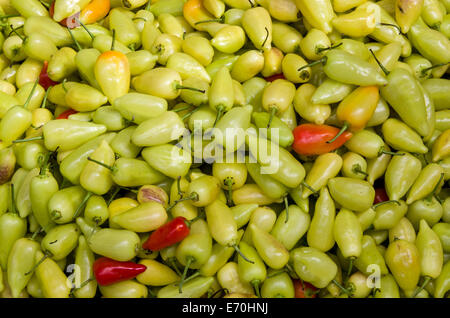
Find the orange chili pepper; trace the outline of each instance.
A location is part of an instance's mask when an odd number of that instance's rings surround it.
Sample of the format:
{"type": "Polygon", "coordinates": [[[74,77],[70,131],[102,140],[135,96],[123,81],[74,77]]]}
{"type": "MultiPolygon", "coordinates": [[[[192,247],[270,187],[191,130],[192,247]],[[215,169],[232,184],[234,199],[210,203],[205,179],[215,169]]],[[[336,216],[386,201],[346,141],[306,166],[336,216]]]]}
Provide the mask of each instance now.
{"type": "Polygon", "coordinates": [[[113,38],[111,50],[101,54],[96,61],[94,71],[95,77],[104,94],[108,97],[109,102],[112,104],[115,99],[128,93],[130,86],[131,74],[128,59],[125,54],[118,51],[114,51],[114,45],[115,33],[113,29],[113,38]]]}
{"type": "Polygon", "coordinates": [[[105,17],[108,13],[110,9],[110,0],[93,0],[81,11],[79,19],[82,23],[87,24],[91,24],[96,22],[100,20],[105,17]]]}
{"type": "Polygon", "coordinates": [[[353,132],[363,129],[372,116],[375,110],[379,100],[379,88],[376,86],[367,86],[365,87],[359,87],[351,93],[341,102],[337,108],[336,113],[338,120],[342,121],[344,124],[341,130],[335,138],[329,142],[332,142],[348,129],[353,132]]]}

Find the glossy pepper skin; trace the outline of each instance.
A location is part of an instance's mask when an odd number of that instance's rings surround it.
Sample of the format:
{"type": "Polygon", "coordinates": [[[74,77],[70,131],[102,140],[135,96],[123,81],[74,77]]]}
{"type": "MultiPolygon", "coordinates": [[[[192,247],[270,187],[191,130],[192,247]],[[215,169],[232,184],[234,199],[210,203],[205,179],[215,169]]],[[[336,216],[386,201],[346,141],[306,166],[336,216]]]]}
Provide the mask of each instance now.
{"type": "Polygon", "coordinates": [[[113,260],[105,257],[101,257],[94,262],[93,267],[93,271],[96,280],[101,286],[105,286],[113,284],[121,281],[128,280],[135,277],[146,270],[147,267],[144,265],[131,262],[122,262],[113,260]]]}
{"type": "Polygon", "coordinates": [[[427,136],[429,129],[427,122],[423,120],[426,116],[426,111],[424,97],[419,88],[419,84],[412,74],[408,73],[406,70],[397,68],[388,74],[388,82],[380,91],[381,95],[394,109],[405,123],[415,130],[422,136],[427,136]]]}
{"type": "Polygon", "coordinates": [[[180,216],[173,219],[156,230],[152,233],[142,246],[145,250],[146,249],[154,251],[158,251],[167,247],[175,244],[181,241],[189,235],[189,229],[187,221],[185,218],[180,216]]]}
{"type": "Polygon", "coordinates": [[[339,148],[352,137],[352,132],[345,132],[338,137],[337,139],[330,143],[327,142],[331,140],[339,133],[339,128],[327,125],[303,124],[296,127],[293,131],[294,137],[294,141],[292,146],[295,152],[302,155],[318,155],[330,152],[339,148]]]}

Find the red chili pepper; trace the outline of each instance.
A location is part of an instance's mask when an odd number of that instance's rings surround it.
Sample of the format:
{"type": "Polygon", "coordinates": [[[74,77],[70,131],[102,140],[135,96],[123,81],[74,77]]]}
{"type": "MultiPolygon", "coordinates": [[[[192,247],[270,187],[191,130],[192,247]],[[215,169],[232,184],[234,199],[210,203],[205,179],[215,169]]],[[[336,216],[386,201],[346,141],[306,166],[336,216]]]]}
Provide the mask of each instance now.
{"type": "Polygon", "coordinates": [[[285,79],[285,77],[283,73],[279,73],[281,74],[276,74],[268,77],[264,79],[267,81],[270,82],[276,81],[274,80],[278,79],[285,79]]]}
{"type": "Polygon", "coordinates": [[[153,251],[158,251],[164,248],[175,244],[183,240],[190,233],[189,225],[188,221],[183,217],[176,217],[153,232],[152,232],[147,241],[143,243],[142,248],[153,251]]]}
{"type": "Polygon", "coordinates": [[[376,190],[375,188],[375,193],[374,204],[376,204],[390,200],[384,188],[377,188],[376,190]]]}
{"type": "Polygon", "coordinates": [[[337,139],[330,143],[327,142],[331,140],[340,132],[340,129],[327,125],[303,124],[296,127],[293,131],[294,137],[293,148],[295,152],[301,155],[318,155],[330,152],[340,147],[353,136],[351,132],[343,132],[337,139]]]}
{"type": "Polygon", "coordinates": [[[122,281],[131,279],[135,277],[146,270],[146,266],[142,264],[138,264],[130,261],[126,262],[118,261],[105,257],[101,257],[94,262],[93,266],[93,270],[96,280],[98,284],[104,286],[108,285],[122,281]]]}
{"type": "Polygon", "coordinates": [[[68,119],[68,118],[70,115],[78,113],[78,111],[71,109],[69,109],[65,111],[59,115],[56,119],[68,119]]]}
{"type": "Polygon", "coordinates": [[[319,291],[316,287],[311,284],[307,282],[302,281],[298,279],[293,279],[295,294],[295,298],[316,298],[319,291]]]}
{"type": "Polygon", "coordinates": [[[48,66],[48,61],[44,61],[43,67],[39,75],[39,84],[46,90],[50,87],[58,84],[59,83],[50,79],[47,72],[48,66]]]}

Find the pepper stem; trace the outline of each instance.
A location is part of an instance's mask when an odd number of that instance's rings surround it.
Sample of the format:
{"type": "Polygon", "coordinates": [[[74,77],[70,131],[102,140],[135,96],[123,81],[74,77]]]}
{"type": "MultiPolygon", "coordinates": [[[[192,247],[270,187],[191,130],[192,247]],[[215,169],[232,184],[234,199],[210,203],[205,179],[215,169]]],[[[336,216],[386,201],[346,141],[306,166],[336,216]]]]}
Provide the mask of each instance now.
{"type": "Polygon", "coordinates": [[[77,17],[76,20],[84,29],[89,35],[90,36],[93,41],[95,36],[88,30],[88,29],[85,24],[78,19],[77,17]]]}
{"type": "Polygon", "coordinates": [[[426,73],[431,70],[437,68],[444,66],[445,66],[450,63],[439,63],[441,64],[437,64],[427,68],[422,69],[421,72],[421,77],[427,76],[426,75],[426,73]]]}
{"type": "Polygon", "coordinates": [[[84,287],[89,283],[95,280],[96,279],[92,277],[90,278],[89,278],[83,282],[81,283],[79,287],[76,287],[72,288],[71,293],[72,294],[76,291],[84,287]]]}
{"type": "Polygon", "coordinates": [[[433,197],[434,195],[436,198],[436,193],[445,175],[445,173],[441,173],[439,180],[430,194],[429,197],[433,197]]]}
{"type": "Polygon", "coordinates": [[[200,89],[193,87],[184,86],[180,84],[176,83],[175,85],[175,89],[185,89],[194,91],[202,93],[205,93],[205,90],[200,89]]]}
{"type": "Polygon", "coordinates": [[[375,60],[386,76],[390,74],[390,73],[378,59],[372,49],[368,50],[370,51],[375,60]]]}
{"type": "Polygon", "coordinates": [[[183,121],[199,110],[201,108],[197,108],[193,109],[193,110],[186,114],[181,118],[183,121]]]}
{"type": "Polygon", "coordinates": [[[286,216],[285,223],[287,223],[289,218],[289,209],[288,198],[287,194],[284,198],[285,209],[286,211],[286,216]]]}
{"type": "Polygon", "coordinates": [[[190,109],[192,106],[190,105],[186,105],[188,106],[181,107],[177,109],[173,109],[170,111],[177,112],[182,112],[182,111],[190,109]]]}
{"type": "Polygon", "coordinates": [[[17,212],[15,204],[14,188],[14,184],[12,182],[10,185],[11,202],[10,202],[11,204],[10,209],[9,209],[11,213],[16,214],[17,214],[17,212]]]}
{"type": "Polygon", "coordinates": [[[317,47],[316,49],[316,53],[318,54],[324,51],[331,50],[339,47],[343,45],[343,42],[340,43],[334,46],[326,47],[317,47]]]}
{"type": "Polygon", "coordinates": [[[108,169],[112,172],[115,172],[116,171],[115,167],[108,165],[100,161],[93,159],[89,157],[88,156],[87,160],[95,163],[98,164],[103,167],[108,169]]]}
{"type": "Polygon", "coordinates": [[[361,166],[358,164],[354,164],[352,168],[352,172],[361,174],[367,177],[368,175],[368,173],[362,170],[361,166]]]}
{"type": "Polygon", "coordinates": [[[353,263],[356,258],[357,257],[349,257],[349,265],[348,270],[347,272],[345,281],[347,281],[349,278],[351,274],[353,267],[353,263]]]}
{"type": "Polygon", "coordinates": [[[254,264],[254,261],[251,260],[246,257],[239,248],[236,244],[234,244],[230,246],[233,247],[238,254],[246,261],[252,264],[254,264]]]}
{"type": "Polygon", "coordinates": [[[346,121],[343,126],[336,136],[330,140],[325,143],[328,143],[329,144],[334,142],[335,141],[349,128],[349,125],[346,121]]]}
{"type": "Polygon", "coordinates": [[[23,28],[23,25],[16,28],[15,29],[13,25],[10,25],[11,30],[10,34],[13,33],[17,35],[22,41],[25,41],[25,38],[17,32],[17,29],[22,28],[23,28]]]}
{"type": "Polygon", "coordinates": [[[167,211],[169,211],[177,204],[183,201],[187,201],[191,200],[194,201],[198,201],[199,197],[197,193],[193,192],[188,196],[184,198],[180,198],[180,199],[174,201],[167,209],[167,211]]]}
{"type": "Polygon", "coordinates": [[[181,199],[184,193],[181,189],[181,183],[180,185],[181,180],[181,176],[178,176],[177,179],[177,188],[178,194],[180,197],[181,199]]]}
{"type": "Polygon", "coordinates": [[[379,203],[372,206],[372,209],[375,209],[382,205],[390,203],[395,203],[400,206],[402,204],[399,201],[395,200],[386,200],[388,201],[384,201],[379,203]]]}
{"type": "Polygon", "coordinates": [[[120,190],[121,189],[120,187],[116,187],[107,202],[108,207],[109,206],[116,196],[120,190]]]}
{"type": "Polygon", "coordinates": [[[251,280],[251,285],[253,286],[255,293],[258,298],[261,298],[260,291],[260,282],[261,284],[260,280],[253,280],[252,282],[251,280]]]}
{"type": "Polygon", "coordinates": [[[314,195],[318,195],[319,193],[318,191],[313,188],[304,181],[302,181],[301,184],[303,186],[310,190],[314,195]]]}
{"type": "Polygon", "coordinates": [[[309,67],[312,67],[319,64],[325,64],[327,62],[328,58],[325,56],[319,60],[312,62],[303,66],[296,70],[300,72],[301,71],[309,67]]]}
{"type": "Polygon", "coordinates": [[[333,279],[332,282],[343,292],[349,296],[352,296],[352,294],[349,290],[344,287],[335,279],[333,279]]]}
{"type": "Polygon", "coordinates": [[[396,156],[402,156],[406,154],[404,153],[397,153],[385,150],[384,151],[384,147],[381,147],[379,152],[378,155],[379,157],[382,154],[386,154],[396,156]]]}
{"type": "Polygon", "coordinates": [[[431,277],[430,276],[426,276],[422,285],[417,289],[416,290],[413,295],[412,298],[415,298],[428,284],[431,280],[431,277]]]}
{"type": "Polygon", "coordinates": [[[213,19],[203,20],[196,22],[195,21],[195,25],[201,24],[204,23],[216,22],[223,23],[224,21],[224,17],[220,17],[222,18],[213,19]]]}
{"type": "Polygon", "coordinates": [[[34,83],[30,93],[27,98],[27,99],[23,105],[23,108],[27,109],[28,105],[30,102],[33,94],[38,84],[39,80],[38,78],[34,83]]]}
{"type": "Polygon", "coordinates": [[[45,138],[42,136],[35,136],[37,137],[33,137],[25,139],[18,139],[13,141],[12,143],[19,143],[33,141],[38,140],[42,140],[45,138]]]}
{"type": "Polygon", "coordinates": [[[39,161],[40,171],[39,175],[43,177],[46,173],[48,169],[49,165],[49,160],[52,154],[51,152],[48,152],[40,156],[39,161]]]}
{"type": "Polygon", "coordinates": [[[115,45],[115,29],[112,29],[112,38],[111,47],[110,51],[114,51],[115,45]]]}
{"type": "Polygon", "coordinates": [[[82,49],[80,45],[76,39],[75,38],[70,28],[68,27],[66,27],[70,35],[72,40],[76,46],[77,47],[77,51],[80,51],[82,49]]]}
{"type": "Polygon", "coordinates": [[[269,37],[269,33],[270,35],[268,28],[266,27],[265,26],[266,36],[261,46],[261,47],[265,47],[264,46],[267,41],[269,37]]]}
{"type": "Polygon", "coordinates": [[[398,26],[394,24],[386,23],[379,23],[380,26],[388,26],[393,27],[398,30],[398,33],[401,34],[401,28],[398,26]]]}
{"type": "Polygon", "coordinates": [[[76,219],[79,215],[80,214],[82,209],[85,205],[89,199],[93,194],[92,192],[88,192],[85,196],[83,200],[77,208],[74,214],[73,219],[76,219]]]}
{"type": "Polygon", "coordinates": [[[224,183],[227,187],[226,198],[227,196],[227,205],[229,206],[233,206],[234,204],[233,200],[232,199],[232,190],[233,182],[232,178],[228,177],[227,177],[224,182],[224,183]]]}
{"type": "Polygon", "coordinates": [[[48,95],[50,90],[51,90],[52,86],[50,86],[46,91],[42,102],[40,108],[46,108],[47,104],[48,95]]]}
{"type": "Polygon", "coordinates": [[[182,291],[182,286],[186,280],[186,278],[187,272],[191,263],[195,261],[194,257],[190,256],[189,255],[186,259],[186,264],[183,272],[182,275],[179,285],[179,292],[181,295],[182,291]]]}
{"type": "Polygon", "coordinates": [[[45,259],[46,259],[50,256],[48,252],[46,252],[42,258],[27,272],[24,274],[25,276],[29,275],[35,271],[39,266],[39,265],[43,263],[45,259]]]}
{"type": "Polygon", "coordinates": [[[276,107],[270,107],[270,116],[269,121],[267,125],[267,129],[269,129],[271,125],[272,121],[278,110],[278,108],[276,107]]]}
{"type": "Polygon", "coordinates": [[[222,116],[225,111],[225,107],[221,105],[220,105],[216,107],[216,111],[217,111],[216,117],[213,127],[215,127],[215,126],[222,116]]]}
{"type": "Polygon", "coordinates": [[[175,258],[171,258],[166,261],[169,263],[169,264],[175,271],[179,276],[182,276],[182,274],[179,269],[175,261],[175,258]]]}

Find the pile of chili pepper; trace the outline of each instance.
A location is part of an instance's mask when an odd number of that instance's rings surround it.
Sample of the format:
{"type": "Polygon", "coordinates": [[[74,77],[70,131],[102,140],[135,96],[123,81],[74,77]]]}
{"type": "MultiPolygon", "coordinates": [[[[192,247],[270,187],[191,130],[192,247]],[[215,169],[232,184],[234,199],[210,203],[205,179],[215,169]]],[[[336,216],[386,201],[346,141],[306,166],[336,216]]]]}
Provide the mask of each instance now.
{"type": "Polygon", "coordinates": [[[69,298],[198,298],[202,297],[261,298],[450,298],[450,0],[1,0],[0,11],[0,297],[69,298]]]}

